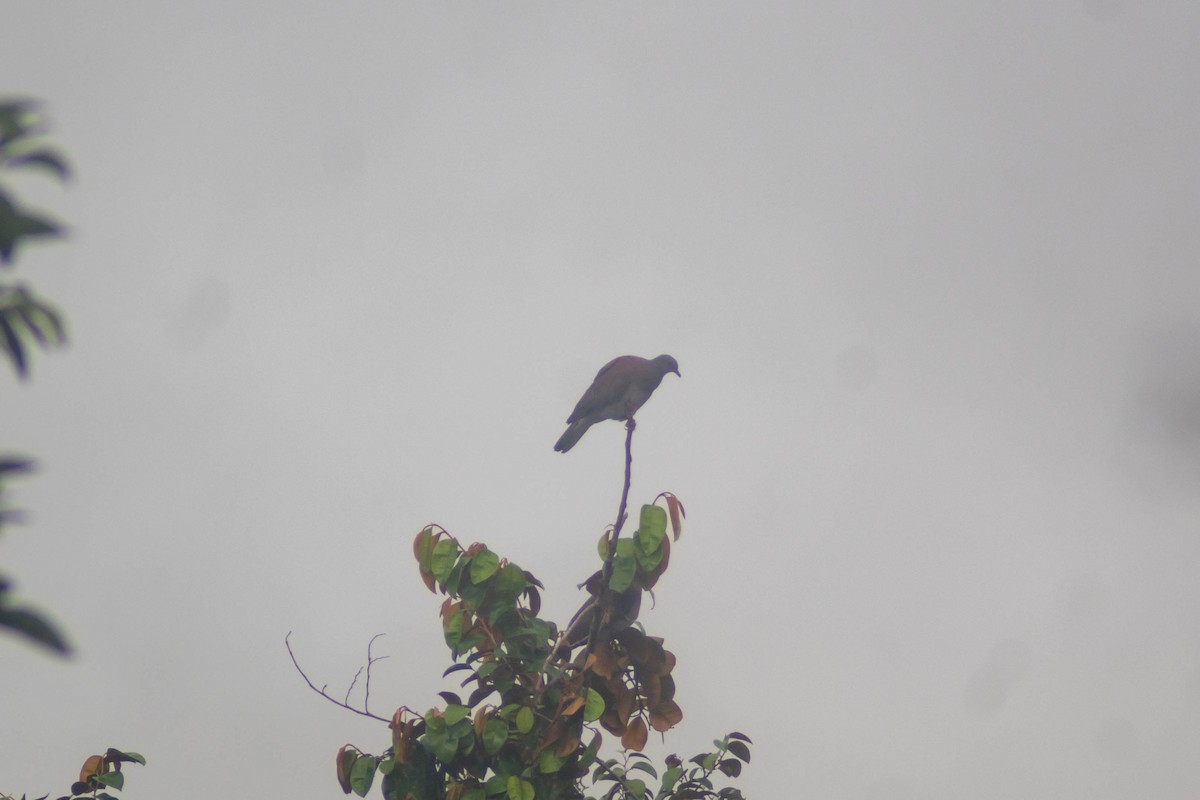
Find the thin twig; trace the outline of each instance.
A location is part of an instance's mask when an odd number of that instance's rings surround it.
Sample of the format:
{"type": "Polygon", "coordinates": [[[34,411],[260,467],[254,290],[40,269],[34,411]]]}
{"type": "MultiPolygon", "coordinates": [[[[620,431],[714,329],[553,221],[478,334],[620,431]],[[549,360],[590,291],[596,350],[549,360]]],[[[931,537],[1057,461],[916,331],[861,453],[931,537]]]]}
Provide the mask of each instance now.
{"type": "Polygon", "coordinates": [[[364,692],[364,711],[369,711],[369,701],[371,674],[371,667],[376,661],[388,658],[390,656],[373,657],[371,651],[372,646],[377,639],[384,635],[383,633],[378,633],[368,642],[367,655],[366,676],[364,692]]]}
{"type": "Polygon", "coordinates": [[[363,667],[359,667],[346,692],[345,701],[348,705],[350,695],[359,677],[363,671],[363,667]]]}
{"type": "Polygon", "coordinates": [[[285,637],[285,645],[296,669],[310,688],[315,692],[334,704],[357,714],[390,724],[390,720],[373,714],[366,710],[365,706],[361,710],[350,705],[348,701],[349,692],[347,692],[347,702],[340,701],[330,696],[326,691],[328,684],[319,689],[315,685],[300,666],[296,657],[290,645],[290,639],[291,631],[285,637]]]}
{"type": "Polygon", "coordinates": [[[615,524],[609,541],[606,555],[602,570],[600,592],[597,598],[597,609],[593,618],[585,651],[585,657],[591,654],[596,646],[602,624],[602,619],[611,604],[612,592],[609,587],[617,546],[617,541],[626,518],[627,501],[631,483],[631,467],[632,463],[631,446],[633,434],[636,427],[636,421],[631,417],[626,424],[627,433],[625,447],[625,470],[624,483],[615,524]]]}

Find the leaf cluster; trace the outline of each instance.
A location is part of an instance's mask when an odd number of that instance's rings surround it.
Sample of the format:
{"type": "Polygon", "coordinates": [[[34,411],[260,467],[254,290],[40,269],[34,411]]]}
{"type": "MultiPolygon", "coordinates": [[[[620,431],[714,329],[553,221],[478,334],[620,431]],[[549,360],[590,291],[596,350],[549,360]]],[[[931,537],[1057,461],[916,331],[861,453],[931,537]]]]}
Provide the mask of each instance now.
{"type": "Polygon", "coordinates": [[[590,598],[564,631],[539,616],[543,586],[532,574],[478,543],[465,547],[439,525],[427,526],[414,537],[413,550],[421,579],[432,592],[446,595],[440,609],[443,637],[454,662],[443,675],[461,675],[466,697],[451,691],[439,693],[445,704],[419,714],[403,706],[391,717],[391,747],[376,756],[347,744],[336,756],[337,777],[343,792],[365,796],[380,774],[383,796],[389,800],[582,800],[589,773],[593,783],[613,782],[605,798],[741,798],[712,789],[712,771],[735,775],[732,764],[749,752],[740,733],[718,744],[719,755],[699,755],[692,768],[669,762],[655,793],[636,772],[658,775],[641,752],[651,729],[664,732],[682,720],[671,675],[677,660],[659,637],[649,636],[636,621],[642,593],[653,587],[669,563],[668,521],[677,541],[684,509],[668,492],[665,509],[654,503],[641,508],[638,530],[628,539],[606,534],[600,548],[605,567],[586,582],[590,598]],[[625,763],[600,759],[602,729],[617,737],[629,754],[625,763]]]}
{"type": "MultiPolygon", "coordinates": [[[[124,786],[124,774],[121,768],[123,763],[147,764],[145,758],[139,753],[110,748],[102,755],[92,755],[86,759],[80,771],[79,779],[71,785],[69,793],[56,798],[56,800],[78,800],[82,798],[91,798],[91,800],[119,800],[109,792],[120,791],[124,786]]],[[[9,796],[0,794],[0,800],[16,800],[9,796]]],[[[44,795],[34,800],[46,800],[50,795],[44,795]]],[[[23,794],[21,800],[27,800],[23,794]]]]}
{"type": "Polygon", "coordinates": [[[666,757],[664,770],[656,792],[648,785],[646,779],[633,774],[639,772],[659,780],[659,773],[647,757],[639,752],[627,752],[625,760],[607,759],[596,766],[593,776],[596,786],[611,785],[602,796],[605,800],[707,800],[744,800],[741,791],[733,787],[717,787],[713,775],[718,772],[727,777],[739,777],[743,763],[750,763],[749,737],[739,732],[731,732],[722,740],[714,740],[715,751],[698,754],[690,758],[686,764],[675,754],[666,757]]]}
{"type": "MultiPolygon", "coordinates": [[[[52,305],[38,297],[26,285],[0,281],[0,351],[7,359],[21,380],[29,375],[29,351],[33,343],[42,347],[59,346],[67,340],[62,316],[52,305]]],[[[69,169],[60,154],[45,142],[45,122],[32,100],[0,101],[0,176],[31,169],[46,171],[61,180],[69,178],[69,169]]],[[[4,184],[0,182],[0,268],[10,269],[18,243],[29,237],[60,237],[63,227],[43,215],[23,209],[4,184]]],[[[69,649],[63,637],[42,614],[14,603],[10,582],[0,575],[0,627],[16,632],[60,654],[66,654],[69,649]]],[[[3,480],[11,474],[30,471],[31,460],[0,456],[0,528],[18,515],[2,503],[3,480]]]]}

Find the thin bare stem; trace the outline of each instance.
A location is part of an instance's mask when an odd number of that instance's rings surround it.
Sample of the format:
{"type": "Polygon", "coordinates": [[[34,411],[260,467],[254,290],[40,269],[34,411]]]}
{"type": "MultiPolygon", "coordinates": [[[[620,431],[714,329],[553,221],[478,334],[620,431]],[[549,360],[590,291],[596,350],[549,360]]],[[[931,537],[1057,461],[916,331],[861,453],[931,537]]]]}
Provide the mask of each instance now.
{"type": "Polygon", "coordinates": [[[385,634],[379,633],[372,637],[368,644],[367,652],[366,677],[364,691],[364,711],[369,711],[369,700],[371,680],[371,668],[376,661],[388,658],[388,656],[374,657],[372,655],[371,649],[375,641],[385,634]]]}
{"type": "Polygon", "coordinates": [[[632,460],[631,449],[633,433],[636,427],[636,421],[631,417],[626,424],[627,433],[625,447],[625,468],[624,483],[615,524],[609,539],[607,551],[601,574],[601,585],[585,651],[585,656],[591,654],[596,646],[605,613],[611,604],[612,592],[609,586],[620,533],[626,518],[627,502],[631,484],[631,470],[632,460]]]}
{"type": "MultiPolygon", "coordinates": [[[[328,684],[318,689],[300,666],[296,657],[290,645],[290,639],[291,631],[285,637],[285,645],[296,669],[309,687],[315,692],[335,705],[360,715],[386,723],[390,723],[390,720],[371,713],[366,709],[366,704],[361,710],[349,704],[349,689],[347,693],[347,698],[345,702],[337,700],[329,695],[326,690],[328,684]]],[[[368,647],[368,669],[371,662],[370,650],[368,647]]],[[[368,676],[368,688],[369,686],[369,674],[368,676]]],[[[353,688],[353,681],[350,687],[353,688]]]]}

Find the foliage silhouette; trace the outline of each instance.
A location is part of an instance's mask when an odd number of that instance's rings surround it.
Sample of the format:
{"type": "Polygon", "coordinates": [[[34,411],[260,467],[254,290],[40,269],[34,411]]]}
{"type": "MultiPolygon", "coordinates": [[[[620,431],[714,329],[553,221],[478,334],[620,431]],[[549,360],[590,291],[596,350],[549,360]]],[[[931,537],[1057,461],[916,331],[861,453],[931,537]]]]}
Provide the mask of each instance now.
{"type": "MultiPolygon", "coordinates": [[[[58,311],[22,283],[0,281],[0,348],[20,379],[28,378],[30,345],[53,346],[64,344],[66,338],[64,323],[58,311]]],[[[44,141],[45,123],[34,102],[27,100],[0,101],[0,176],[19,171],[39,170],[65,181],[70,174],[64,158],[44,141]]],[[[0,269],[10,270],[19,244],[29,238],[62,236],[63,228],[59,223],[39,213],[23,209],[9,189],[0,181],[0,269]]],[[[69,647],[63,635],[42,613],[20,604],[13,598],[12,583],[0,575],[0,626],[60,655],[67,655],[69,647]]],[[[19,514],[2,503],[6,479],[32,471],[34,462],[28,458],[8,455],[0,457],[0,528],[19,519],[19,514]]]]}
{"type": "MultiPolygon", "coordinates": [[[[92,755],[86,759],[80,771],[79,779],[72,784],[68,794],[61,795],[55,800],[82,800],[87,797],[96,800],[118,800],[109,792],[122,790],[124,783],[123,763],[134,763],[145,765],[146,761],[142,754],[109,748],[103,755],[92,755]]],[[[0,800],[17,800],[10,795],[0,794],[0,800]]],[[[46,800],[50,795],[43,795],[33,800],[46,800]]],[[[21,800],[26,800],[26,796],[22,795],[21,800]]]]}
{"type": "MultiPolygon", "coordinates": [[[[60,313],[21,283],[0,282],[0,347],[22,381],[29,376],[28,346],[31,341],[44,347],[64,344],[67,338],[60,313]]],[[[44,143],[45,122],[31,100],[0,102],[0,171],[35,169],[46,171],[61,180],[69,178],[69,170],[59,153],[44,143]]],[[[0,268],[11,269],[16,248],[26,238],[63,236],[63,227],[48,217],[22,209],[5,186],[0,183],[0,268]]],[[[142,755],[109,748],[104,755],[94,755],[86,759],[77,781],[58,800],[89,797],[95,800],[117,800],[110,792],[124,788],[123,763],[146,764],[142,755]]],[[[63,635],[42,613],[18,604],[13,598],[11,583],[0,575],[0,626],[62,656],[71,651],[63,635]]],[[[12,476],[27,473],[33,470],[33,461],[26,457],[0,456],[0,533],[8,523],[19,521],[21,515],[4,502],[5,481],[12,476]]],[[[14,800],[11,796],[0,793],[0,800],[14,800]]]]}
{"type": "MultiPolygon", "coordinates": [[[[21,379],[28,377],[29,364],[28,351],[31,343],[46,347],[64,344],[66,337],[62,318],[54,307],[37,296],[24,284],[5,281],[0,283],[0,347],[21,379]]],[[[46,124],[35,103],[28,100],[13,100],[0,103],[0,176],[23,171],[42,171],[62,181],[69,179],[70,171],[63,157],[45,141],[46,124]]],[[[60,238],[65,234],[61,224],[46,215],[23,208],[4,183],[0,181],[0,268],[11,269],[18,246],[30,238],[60,238]]]]}

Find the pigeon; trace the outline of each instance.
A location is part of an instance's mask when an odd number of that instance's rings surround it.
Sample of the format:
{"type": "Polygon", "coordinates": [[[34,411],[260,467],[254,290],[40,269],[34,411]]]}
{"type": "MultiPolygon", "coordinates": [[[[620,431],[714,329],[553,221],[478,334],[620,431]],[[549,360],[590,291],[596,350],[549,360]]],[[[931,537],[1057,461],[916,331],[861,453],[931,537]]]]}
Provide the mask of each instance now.
{"type": "Polygon", "coordinates": [[[567,422],[569,426],[554,446],[555,451],[566,453],[573,447],[592,425],[604,420],[629,420],[649,398],[667,373],[680,374],[676,360],[671,355],[661,355],[653,359],[627,355],[615,358],[602,368],[576,405],[567,422]]]}

